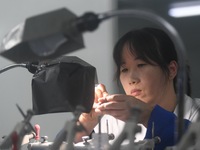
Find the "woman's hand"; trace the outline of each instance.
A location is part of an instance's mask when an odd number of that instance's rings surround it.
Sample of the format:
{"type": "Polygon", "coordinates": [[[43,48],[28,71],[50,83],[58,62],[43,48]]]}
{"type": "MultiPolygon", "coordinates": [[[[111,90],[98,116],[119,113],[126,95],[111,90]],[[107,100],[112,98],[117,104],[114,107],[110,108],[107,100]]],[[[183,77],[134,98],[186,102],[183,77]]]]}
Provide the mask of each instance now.
{"type": "Polygon", "coordinates": [[[103,84],[99,84],[99,85],[95,87],[95,95],[93,107],[90,113],[82,113],[79,118],[79,122],[84,126],[85,130],[84,132],[80,132],[76,134],[75,140],[74,142],[76,143],[82,141],[82,136],[88,135],[93,131],[94,127],[98,124],[100,114],[101,116],[102,114],[95,111],[95,110],[99,104],[98,105],[99,101],[98,102],[99,98],[102,98],[108,95],[108,94],[104,85],[103,84]]]}
{"type": "Polygon", "coordinates": [[[104,85],[102,84],[100,84],[96,86],[95,89],[95,97],[93,107],[90,113],[84,113],[80,116],[83,118],[87,120],[88,121],[98,121],[99,114],[100,116],[101,114],[102,113],[95,112],[95,109],[99,106],[99,102],[98,99],[101,98],[102,98],[108,95],[108,94],[104,85]]]}
{"type": "Polygon", "coordinates": [[[138,107],[141,111],[141,113],[139,115],[139,123],[141,123],[146,126],[148,122],[150,115],[154,107],[147,104],[142,101],[137,99],[134,97],[129,95],[119,94],[115,94],[113,95],[108,95],[100,98],[95,110],[97,113],[102,115],[104,114],[108,114],[113,116],[114,117],[123,121],[127,121],[130,117],[130,115],[134,115],[135,114],[131,114],[131,108],[136,107],[138,107]]]}

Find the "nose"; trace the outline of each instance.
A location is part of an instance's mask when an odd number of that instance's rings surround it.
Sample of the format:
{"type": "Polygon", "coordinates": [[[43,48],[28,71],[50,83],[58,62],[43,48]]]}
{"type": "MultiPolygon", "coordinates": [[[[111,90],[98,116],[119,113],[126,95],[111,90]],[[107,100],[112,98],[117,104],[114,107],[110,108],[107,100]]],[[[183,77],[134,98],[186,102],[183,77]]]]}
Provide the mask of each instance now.
{"type": "Polygon", "coordinates": [[[129,85],[138,83],[139,81],[139,79],[137,73],[132,71],[131,73],[130,71],[129,78],[129,85]]]}
{"type": "Polygon", "coordinates": [[[129,84],[129,85],[136,84],[138,82],[134,79],[130,79],[129,84]]]}

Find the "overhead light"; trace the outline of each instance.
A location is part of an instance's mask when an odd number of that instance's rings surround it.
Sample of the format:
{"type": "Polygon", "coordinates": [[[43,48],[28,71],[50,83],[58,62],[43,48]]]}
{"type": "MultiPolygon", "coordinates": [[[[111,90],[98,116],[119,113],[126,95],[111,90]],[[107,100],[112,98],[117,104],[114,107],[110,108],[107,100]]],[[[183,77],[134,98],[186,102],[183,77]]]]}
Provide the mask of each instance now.
{"type": "Polygon", "coordinates": [[[187,17],[196,16],[200,15],[200,1],[189,1],[187,2],[179,2],[171,4],[170,8],[168,12],[169,15],[176,18],[187,17]]]}

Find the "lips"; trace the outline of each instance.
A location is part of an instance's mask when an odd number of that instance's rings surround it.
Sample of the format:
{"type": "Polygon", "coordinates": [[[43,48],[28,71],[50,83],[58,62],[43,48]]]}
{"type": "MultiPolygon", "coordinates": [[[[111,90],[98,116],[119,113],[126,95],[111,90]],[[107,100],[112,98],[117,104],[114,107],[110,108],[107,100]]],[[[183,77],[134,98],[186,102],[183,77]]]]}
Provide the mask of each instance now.
{"type": "Polygon", "coordinates": [[[131,89],[131,95],[134,96],[139,96],[141,94],[141,90],[137,89],[133,89],[132,91],[131,89]]]}

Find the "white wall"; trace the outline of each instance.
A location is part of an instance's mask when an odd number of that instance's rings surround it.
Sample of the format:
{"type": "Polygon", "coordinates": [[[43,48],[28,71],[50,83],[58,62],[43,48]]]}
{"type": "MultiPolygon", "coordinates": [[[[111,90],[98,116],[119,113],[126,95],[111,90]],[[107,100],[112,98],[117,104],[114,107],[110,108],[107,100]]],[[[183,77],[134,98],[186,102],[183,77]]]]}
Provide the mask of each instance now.
{"type": "MultiPolygon", "coordinates": [[[[0,0],[0,41],[7,32],[15,26],[25,20],[25,18],[45,12],[53,10],[57,8],[65,7],[67,8],[79,16],[88,11],[92,11],[98,13],[105,12],[115,8],[115,0],[0,0]]],[[[32,75],[28,71],[23,68],[16,68],[3,73],[0,76],[0,138],[4,135],[8,135],[14,127],[18,121],[24,120],[23,118],[17,109],[15,104],[18,104],[23,110],[26,113],[27,110],[32,108],[32,104],[31,83],[32,75]]],[[[100,25],[98,29],[91,33],[84,33],[85,48],[74,53],[67,54],[77,56],[96,67],[98,75],[99,82],[104,83],[107,87],[109,92],[114,92],[113,83],[112,59],[113,37],[113,30],[115,25],[112,21],[114,20],[109,20],[104,22],[100,25]]],[[[59,113],[57,114],[51,114],[38,116],[34,116],[31,121],[33,125],[37,123],[41,126],[41,136],[45,135],[49,137],[49,141],[52,141],[55,137],[57,132],[63,127],[65,122],[73,116],[69,113],[59,113]]],[[[12,64],[14,63],[0,56],[0,69],[8,65],[12,64]]]]}

